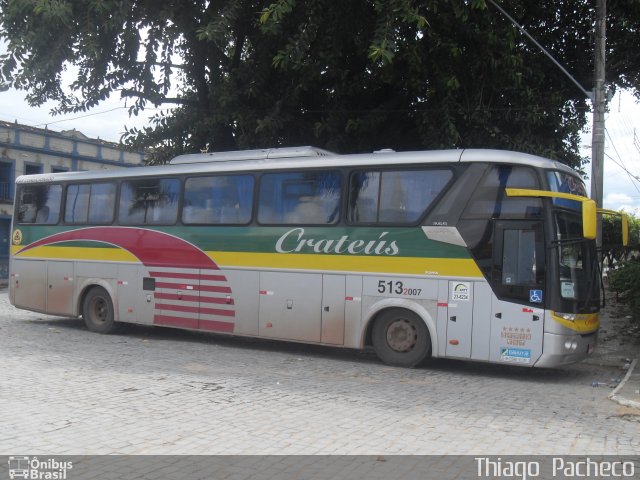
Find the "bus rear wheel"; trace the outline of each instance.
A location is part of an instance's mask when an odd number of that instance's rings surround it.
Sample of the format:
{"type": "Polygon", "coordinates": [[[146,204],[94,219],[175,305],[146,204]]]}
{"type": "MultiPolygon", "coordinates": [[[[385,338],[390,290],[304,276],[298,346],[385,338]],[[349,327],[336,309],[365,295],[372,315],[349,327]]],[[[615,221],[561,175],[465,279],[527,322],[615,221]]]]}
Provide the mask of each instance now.
{"type": "Polygon", "coordinates": [[[97,286],[91,288],[84,299],[82,307],[82,314],[85,324],[90,331],[100,333],[107,334],[116,332],[118,325],[115,319],[113,303],[109,294],[104,288],[97,286]]]}
{"type": "Polygon", "coordinates": [[[427,326],[417,314],[407,309],[394,308],[381,312],[375,320],[372,332],[372,344],[377,355],[385,364],[404,367],[415,367],[431,356],[431,339],[427,326]]]}

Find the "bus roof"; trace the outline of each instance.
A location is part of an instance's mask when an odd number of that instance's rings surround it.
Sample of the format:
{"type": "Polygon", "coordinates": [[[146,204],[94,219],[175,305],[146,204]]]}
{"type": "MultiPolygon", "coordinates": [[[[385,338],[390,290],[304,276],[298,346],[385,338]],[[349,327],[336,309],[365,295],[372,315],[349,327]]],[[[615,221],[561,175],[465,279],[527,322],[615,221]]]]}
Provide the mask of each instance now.
{"type": "Polygon", "coordinates": [[[212,173],[250,172],[287,169],[368,166],[409,165],[448,163],[476,163],[480,162],[520,164],[539,168],[559,170],[577,176],[573,169],[559,162],[528,154],[503,150],[475,149],[440,150],[401,152],[385,150],[372,153],[340,155],[312,147],[294,147],[283,149],[271,149],[231,152],[221,152],[177,156],[169,165],[120,168],[88,171],[25,175],[19,176],[15,183],[40,183],[52,181],[89,181],[123,178],[174,175],[191,175],[212,173]]]}

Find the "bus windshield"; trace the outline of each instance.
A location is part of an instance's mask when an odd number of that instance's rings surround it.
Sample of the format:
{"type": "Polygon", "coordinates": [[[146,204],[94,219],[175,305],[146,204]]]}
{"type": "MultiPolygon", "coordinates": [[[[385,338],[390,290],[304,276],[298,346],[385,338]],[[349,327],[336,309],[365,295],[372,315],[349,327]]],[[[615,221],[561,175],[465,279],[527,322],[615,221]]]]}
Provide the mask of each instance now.
{"type": "Polygon", "coordinates": [[[599,278],[597,274],[597,260],[593,243],[585,240],[582,236],[582,227],[580,214],[557,209],[555,213],[555,217],[557,240],[557,253],[559,265],[559,291],[562,304],[562,312],[584,313],[596,311],[598,307],[600,291],[599,278]]]}

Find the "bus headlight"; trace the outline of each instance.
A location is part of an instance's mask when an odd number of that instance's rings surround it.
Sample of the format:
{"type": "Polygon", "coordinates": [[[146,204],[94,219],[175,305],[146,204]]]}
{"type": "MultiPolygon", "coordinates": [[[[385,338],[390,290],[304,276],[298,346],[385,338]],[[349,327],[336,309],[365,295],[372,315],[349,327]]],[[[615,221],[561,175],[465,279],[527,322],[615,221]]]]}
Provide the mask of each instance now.
{"type": "Polygon", "coordinates": [[[570,350],[574,351],[577,349],[578,345],[578,344],[577,340],[575,340],[567,339],[564,344],[565,350],[570,350]]]}

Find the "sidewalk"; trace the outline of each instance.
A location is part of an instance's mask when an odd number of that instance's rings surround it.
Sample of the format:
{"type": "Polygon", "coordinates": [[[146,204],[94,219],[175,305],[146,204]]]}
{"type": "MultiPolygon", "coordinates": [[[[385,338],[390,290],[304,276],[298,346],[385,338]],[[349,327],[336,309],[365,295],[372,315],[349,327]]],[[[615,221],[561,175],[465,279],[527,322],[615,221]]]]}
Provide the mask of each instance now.
{"type": "Polygon", "coordinates": [[[607,292],[606,307],[600,311],[600,317],[601,325],[596,353],[587,362],[598,362],[620,366],[622,378],[609,395],[611,400],[623,406],[635,409],[640,413],[640,365],[638,360],[640,356],[640,323],[632,318],[627,306],[615,298],[606,285],[607,292]]]}
{"type": "Polygon", "coordinates": [[[638,359],[634,359],[631,364],[627,373],[621,382],[608,397],[623,406],[635,408],[640,410],[640,371],[638,368],[638,359]]]}

